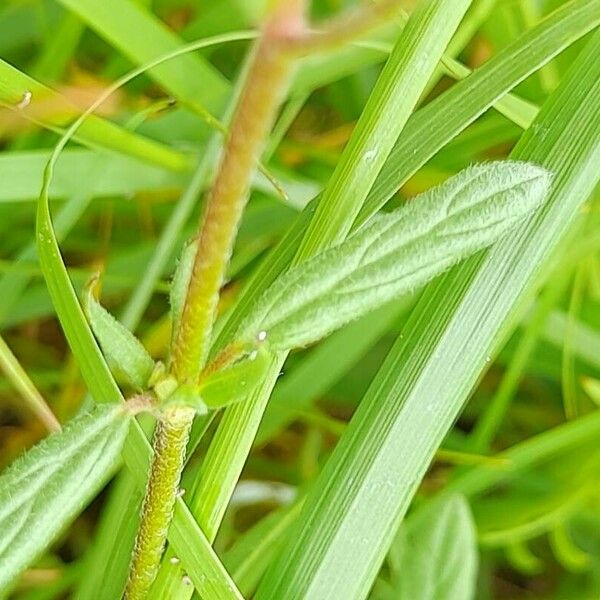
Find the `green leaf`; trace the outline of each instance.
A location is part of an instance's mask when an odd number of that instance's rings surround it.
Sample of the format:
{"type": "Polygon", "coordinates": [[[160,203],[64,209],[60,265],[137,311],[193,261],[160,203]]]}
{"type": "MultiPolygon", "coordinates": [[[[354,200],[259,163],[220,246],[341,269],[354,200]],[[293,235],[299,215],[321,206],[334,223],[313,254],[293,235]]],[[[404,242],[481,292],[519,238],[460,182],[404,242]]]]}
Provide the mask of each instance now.
{"type": "Polygon", "coordinates": [[[184,247],[180,258],[171,284],[170,293],[170,301],[172,325],[171,340],[172,345],[177,338],[190,278],[192,273],[193,265],[197,249],[197,240],[195,239],[187,243],[184,247]]]}
{"type": "Polygon", "coordinates": [[[199,392],[204,402],[209,408],[216,409],[246,399],[263,379],[264,375],[270,364],[270,355],[263,346],[259,346],[257,350],[253,350],[242,359],[237,361],[231,365],[210,375],[200,383],[200,388],[199,392]]]}
{"type": "Polygon", "coordinates": [[[4,590],[9,583],[37,558],[97,493],[105,483],[118,458],[128,431],[131,418],[122,407],[103,405],[70,421],[61,433],[52,434],[14,463],[0,478],[0,565],[0,591],[4,590]]]}
{"type": "Polygon", "coordinates": [[[394,596],[397,600],[468,600],[474,597],[478,562],[477,538],[474,523],[469,506],[463,496],[455,495],[446,499],[437,506],[435,513],[429,519],[422,519],[407,531],[402,531],[399,539],[401,558],[397,567],[393,583],[396,592],[394,596]]]}
{"type": "Polygon", "coordinates": [[[105,357],[112,370],[123,374],[129,383],[138,390],[147,389],[149,381],[155,367],[154,361],[138,339],[122,324],[105,309],[101,305],[93,296],[89,288],[86,293],[84,307],[89,321],[95,336],[99,343],[105,357]]]}
{"type": "Polygon", "coordinates": [[[530,164],[506,161],[483,164],[469,168],[401,208],[386,215],[379,215],[344,242],[318,255],[287,272],[266,291],[241,327],[241,338],[246,340],[266,331],[270,348],[277,351],[308,344],[400,295],[417,288],[469,255],[490,245],[513,228],[540,205],[549,187],[550,179],[548,172],[530,164]]]}

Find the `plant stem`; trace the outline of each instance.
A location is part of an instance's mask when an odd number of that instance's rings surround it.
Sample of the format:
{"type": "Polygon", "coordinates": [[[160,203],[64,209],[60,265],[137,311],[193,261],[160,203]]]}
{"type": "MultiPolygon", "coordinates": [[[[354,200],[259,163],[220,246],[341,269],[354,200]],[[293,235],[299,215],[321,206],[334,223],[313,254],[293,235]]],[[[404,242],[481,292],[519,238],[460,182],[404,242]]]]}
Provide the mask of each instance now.
{"type": "MultiPolygon", "coordinates": [[[[215,180],[207,198],[206,206],[198,234],[198,247],[187,292],[181,322],[172,350],[171,370],[178,382],[196,382],[207,358],[220,290],[249,191],[251,180],[292,74],[294,56],[284,51],[285,43],[304,32],[305,0],[282,0],[275,6],[259,40],[232,123],[215,180]]],[[[172,514],[194,411],[189,409],[179,409],[164,414],[154,436],[154,455],[142,511],[141,524],[136,541],[126,593],[127,600],[145,599],[157,572],[172,514]]]]}
{"type": "Polygon", "coordinates": [[[169,526],[172,518],[189,431],[189,427],[194,415],[193,409],[182,409],[178,408],[165,413],[158,423],[154,436],[153,446],[154,452],[149,479],[142,508],[142,517],[134,549],[130,572],[124,596],[128,600],[142,600],[147,597],[147,593],[156,575],[169,526]]]}
{"type": "Polygon", "coordinates": [[[267,24],[257,48],[239,104],[234,116],[215,182],[209,193],[203,221],[198,236],[198,248],[189,284],[180,327],[173,351],[172,369],[178,381],[195,380],[207,357],[219,294],[243,210],[245,206],[252,177],[292,73],[293,58],[282,49],[287,40],[302,31],[302,11],[294,16],[288,3],[283,2],[267,24]]]}

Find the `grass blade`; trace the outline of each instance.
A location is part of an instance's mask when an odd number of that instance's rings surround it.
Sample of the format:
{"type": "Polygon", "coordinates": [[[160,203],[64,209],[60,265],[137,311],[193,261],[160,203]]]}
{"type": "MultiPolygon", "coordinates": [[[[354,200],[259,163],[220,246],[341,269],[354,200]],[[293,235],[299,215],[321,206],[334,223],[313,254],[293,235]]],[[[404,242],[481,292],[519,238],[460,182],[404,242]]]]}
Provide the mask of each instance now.
{"type": "MultiPolygon", "coordinates": [[[[135,64],[142,64],[180,48],[184,43],[146,8],[131,0],[59,0],[61,4],[76,14],[101,36],[114,46],[135,64]]],[[[201,57],[188,55],[179,57],[173,65],[157,65],[148,74],[178,99],[201,115],[207,117],[207,111],[213,114],[220,114],[225,104],[230,87],[225,78],[213,67],[201,57]]]]}
{"type": "Polygon", "coordinates": [[[62,428],[56,417],[23,368],[2,337],[0,337],[0,368],[15,387],[20,393],[27,406],[46,427],[50,431],[58,431],[62,428]]]}
{"type": "MultiPolygon", "coordinates": [[[[0,59],[0,103],[10,108],[25,117],[52,129],[61,128],[71,118],[75,117],[81,112],[60,94],[38,82],[0,59]],[[28,99],[26,106],[24,99],[28,99]]],[[[120,127],[97,116],[91,116],[83,125],[77,137],[78,141],[94,147],[100,147],[116,151],[177,171],[188,170],[191,164],[189,157],[182,153],[120,127]]]]}
{"type": "Polygon", "coordinates": [[[464,263],[427,289],[410,318],[407,337],[398,340],[371,386],[347,430],[307,498],[302,515],[278,561],[274,563],[259,590],[258,598],[295,596],[319,598],[335,589],[335,598],[365,597],[386,553],[395,529],[409,506],[417,486],[439,444],[456,417],[482,370],[509,328],[513,308],[532,283],[540,267],[600,178],[595,166],[600,159],[600,63],[595,59],[600,49],[600,34],[596,34],[513,152],[512,158],[537,162],[556,174],[550,199],[542,212],[486,253],[464,263]]]}

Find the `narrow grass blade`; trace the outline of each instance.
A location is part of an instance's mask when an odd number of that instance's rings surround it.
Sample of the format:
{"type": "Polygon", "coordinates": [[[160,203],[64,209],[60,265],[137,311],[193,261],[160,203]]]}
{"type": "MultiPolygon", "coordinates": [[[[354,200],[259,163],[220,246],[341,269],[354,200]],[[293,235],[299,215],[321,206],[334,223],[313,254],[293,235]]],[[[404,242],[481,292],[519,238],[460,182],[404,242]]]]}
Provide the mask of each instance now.
{"type": "MultiPolygon", "coordinates": [[[[114,46],[135,64],[143,64],[177,49],[183,45],[183,41],[146,8],[131,0],[60,0],[61,4],[76,14],[101,36],[114,46]]],[[[174,65],[157,65],[148,73],[171,94],[200,114],[209,118],[207,111],[213,114],[220,114],[224,106],[230,87],[225,78],[211,65],[202,58],[192,55],[179,57],[174,65]]]]}
{"type": "Polygon", "coordinates": [[[0,368],[12,384],[20,393],[27,406],[32,413],[36,415],[49,431],[58,431],[62,428],[56,417],[23,368],[2,337],[0,337],[0,368]]]}
{"type": "MultiPolygon", "coordinates": [[[[34,260],[37,256],[35,240],[31,241],[18,255],[10,268],[0,277],[0,329],[16,307],[20,297],[31,279],[29,274],[21,272],[19,268],[22,262],[34,260]]],[[[79,194],[70,198],[60,210],[56,219],[55,230],[58,240],[62,239],[78,220],[88,205],[91,199],[87,194],[79,194]]]]}
{"type": "MultiPolygon", "coordinates": [[[[123,399],[119,391],[88,326],[66,271],[54,233],[48,207],[47,187],[51,176],[51,167],[48,171],[38,206],[37,227],[38,251],[43,272],[60,321],[72,351],[78,362],[87,386],[97,402],[117,402],[123,399]]],[[[174,521],[169,538],[180,557],[183,566],[188,568],[194,585],[199,592],[207,591],[222,599],[241,598],[230,578],[184,504],[180,499],[176,504],[174,521]]],[[[125,443],[124,457],[128,467],[140,477],[139,485],[144,486],[149,464],[151,450],[146,438],[136,423],[125,443]]]]}
{"type": "Polygon", "coordinates": [[[274,563],[259,589],[258,598],[294,595],[319,598],[335,589],[335,598],[365,597],[386,553],[392,538],[434,453],[454,421],[481,372],[511,326],[512,311],[523,294],[527,292],[543,264],[598,181],[599,174],[595,166],[600,159],[600,65],[596,58],[600,49],[600,34],[595,34],[513,153],[512,158],[537,162],[555,174],[551,197],[541,212],[487,252],[458,267],[426,290],[407,324],[408,335],[397,341],[306,501],[301,517],[278,561],[274,563]]]}
{"type": "MultiPolygon", "coordinates": [[[[78,115],[80,111],[65,98],[58,93],[35,80],[4,61],[0,60],[0,103],[14,110],[24,117],[54,129],[63,127],[68,120],[78,115]]],[[[185,154],[129,131],[99,117],[93,116],[82,126],[77,139],[92,146],[110,149],[177,171],[186,170],[190,168],[190,160],[185,154]]]]}

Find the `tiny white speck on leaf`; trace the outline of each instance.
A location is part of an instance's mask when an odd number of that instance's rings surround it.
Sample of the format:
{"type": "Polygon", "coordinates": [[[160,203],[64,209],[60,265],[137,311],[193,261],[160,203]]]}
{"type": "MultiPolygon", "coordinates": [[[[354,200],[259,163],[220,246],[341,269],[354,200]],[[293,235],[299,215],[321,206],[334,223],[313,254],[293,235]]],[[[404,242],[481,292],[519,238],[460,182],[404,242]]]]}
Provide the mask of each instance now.
{"type": "Polygon", "coordinates": [[[19,110],[21,110],[27,107],[31,102],[32,96],[32,92],[28,90],[23,93],[23,94],[22,98],[18,104],[16,105],[19,110]]]}

